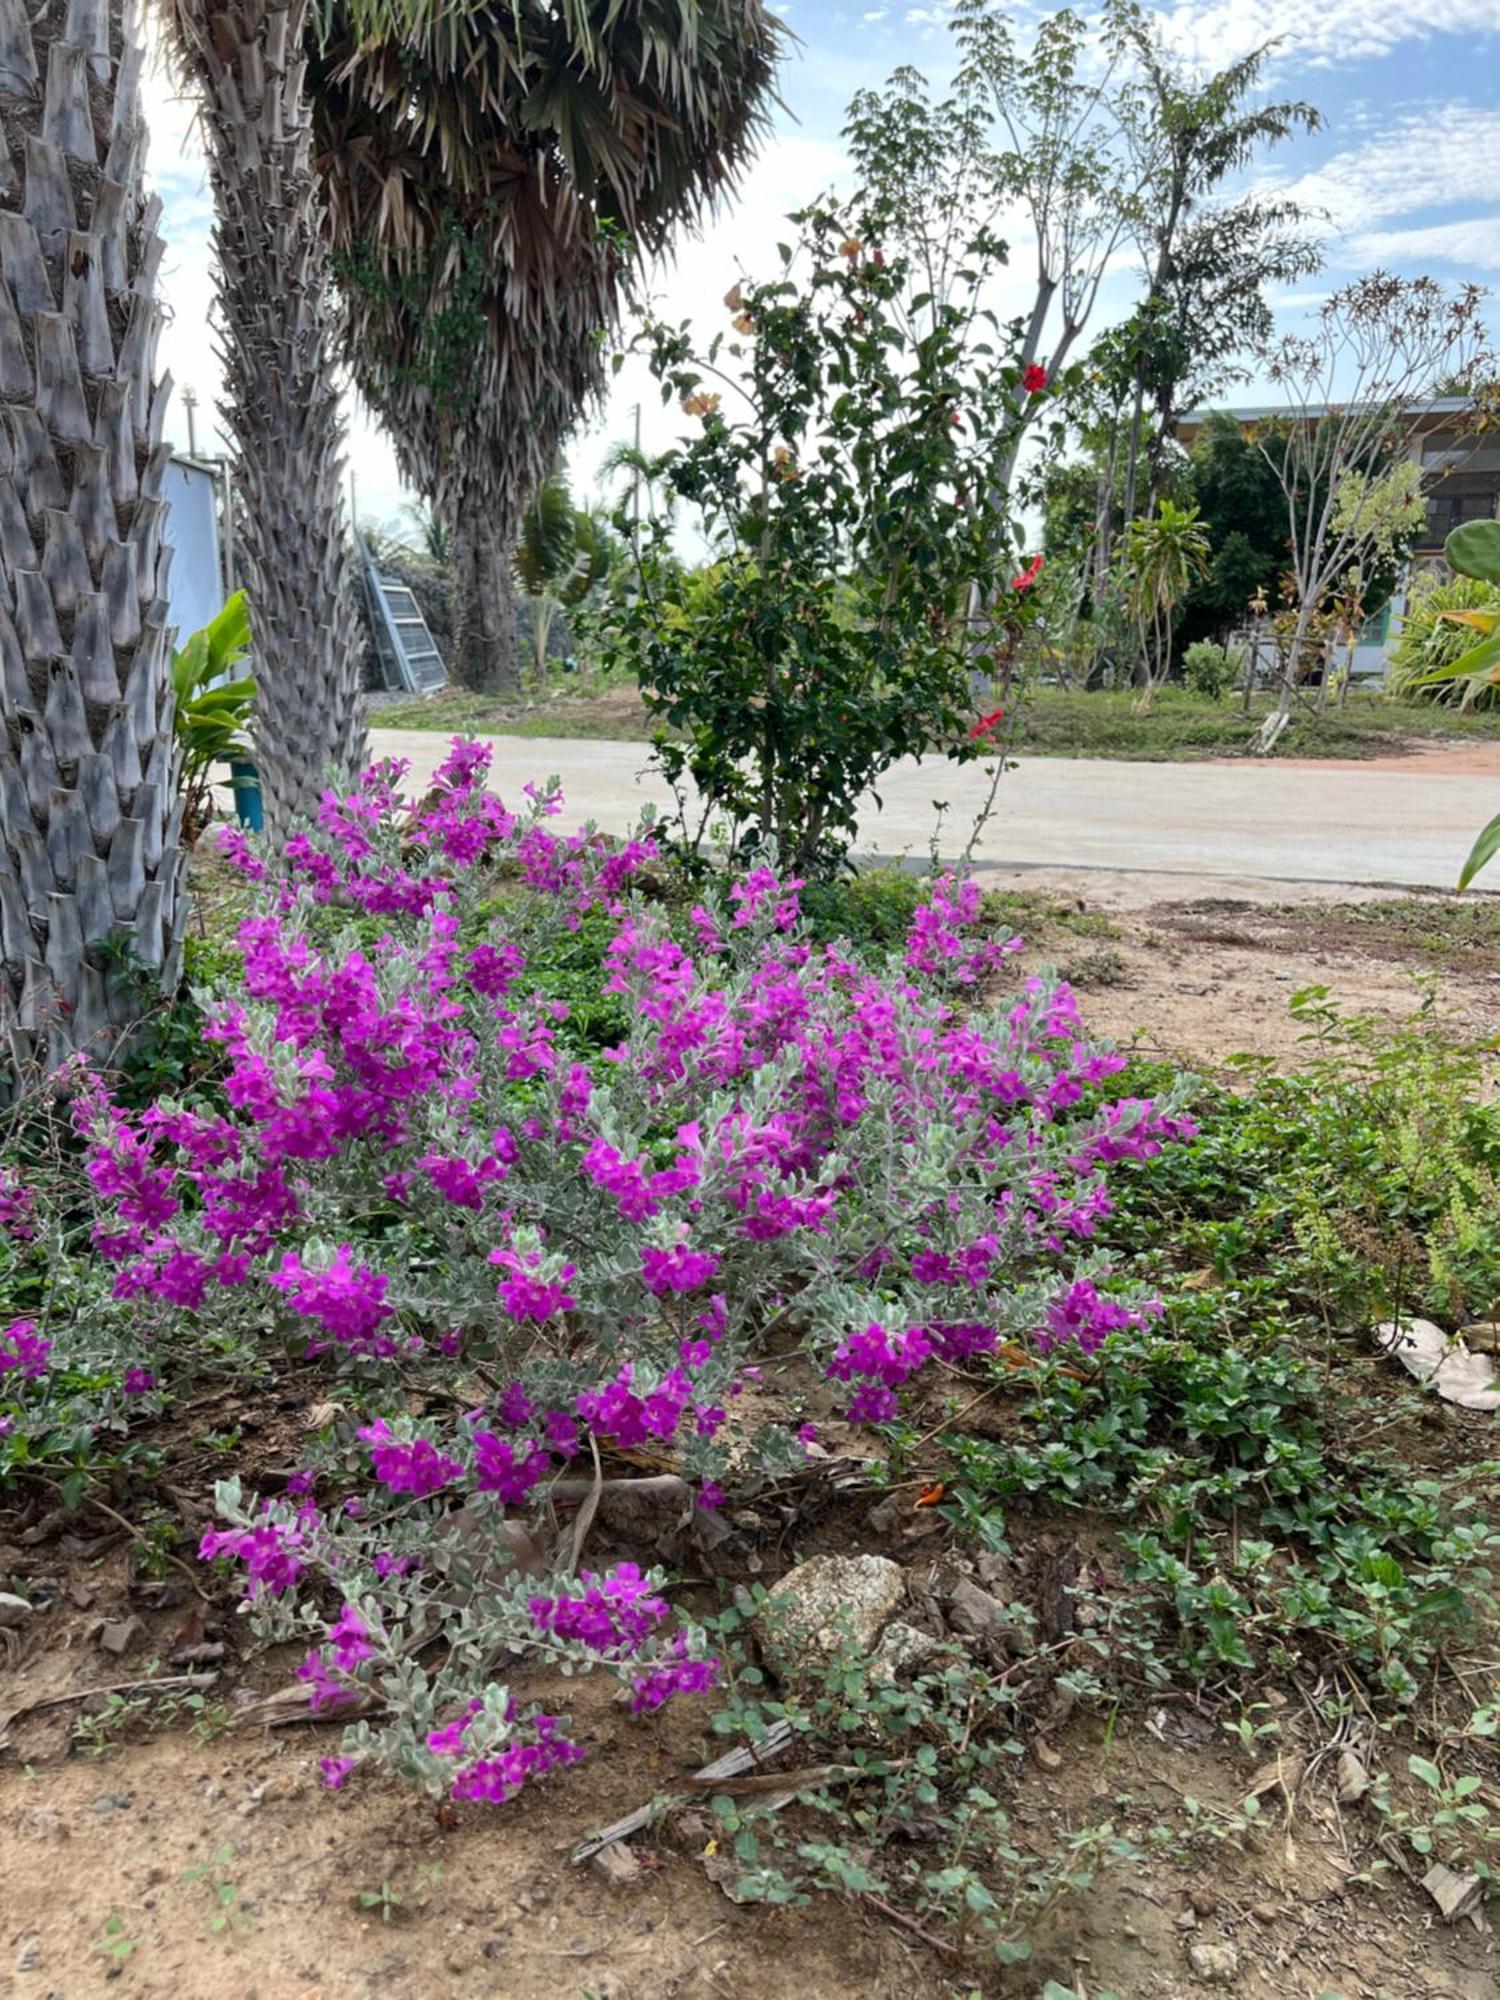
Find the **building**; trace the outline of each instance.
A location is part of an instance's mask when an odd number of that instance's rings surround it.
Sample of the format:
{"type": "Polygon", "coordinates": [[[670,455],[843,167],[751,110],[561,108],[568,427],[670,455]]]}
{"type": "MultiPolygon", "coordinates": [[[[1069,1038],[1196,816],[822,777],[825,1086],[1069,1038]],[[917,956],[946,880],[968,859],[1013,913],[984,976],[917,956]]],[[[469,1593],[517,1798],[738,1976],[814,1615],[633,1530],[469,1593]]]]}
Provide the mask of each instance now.
{"type": "MultiPolygon", "coordinates": [[[[1428,491],[1426,527],[1413,553],[1408,572],[1382,611],[1369,621],[1356,653],[1355,672],[1358,677],[1383,676],[1386,644],[1393,619],[1404,610],[1411,579],[1420,572],[1443,567],[1443,545],[1453,528],[1473,519],[1500,519],[1500,432],[1474,433],[1464,420],[1474,407],[1469,397],[1442,397],[1412,408],[1404,414],[1403,429],[1411,429],[1425,474],[1433,481],[1428,491]]],[[[1243,425],[1269,424],[1287,418],[1286,406],[1269,405],[1234,408],[1228,413],[1243,425]]],[[[1210,412],[1203,410],[1189,412],[1177,425],[1177,438],[1189,450],[1210,412]]],[[[1306,414],[1313,420],[1321,413],[1313,409],[1306,414]]]]}

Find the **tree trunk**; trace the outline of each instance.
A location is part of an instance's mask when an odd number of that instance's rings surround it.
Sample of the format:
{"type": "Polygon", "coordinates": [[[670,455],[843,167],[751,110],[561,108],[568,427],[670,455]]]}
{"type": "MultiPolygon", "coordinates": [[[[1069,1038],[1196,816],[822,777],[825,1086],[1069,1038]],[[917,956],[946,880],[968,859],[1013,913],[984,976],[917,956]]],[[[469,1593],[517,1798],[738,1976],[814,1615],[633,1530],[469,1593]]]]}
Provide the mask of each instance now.
{"type": "Polygon", "coordinates": [[[170,382],[155,383],[155,351],[163,314],[152,293],[164,246],[154,227],[161,205],[142,192],[145,133],[138,96],[143,57],[134,19],[108,0],[0,0],[0,400],[0,842],[0,1093],[80,1050],[107,1062],[146,1009],[177,984],[186,914],[167,623],[164,474],[172,452],[161,440],[170,382]]]}
{"type": "Polygon", "coordinates": [[[181,66],[198,88],[217,216],[214,234],[225,385],[221,416],[233,448],[233,473],[241,514],[238,543],[251,614],[258,695],[254,732],[268,831],[278,843],[315,809],[330,767],[351,772],[365,761],[362,655],[352,551],[344,520],[344,430],[333,369],[338,320],[312,162],[312,133],[304,86],[308,0],[170,0],[170,31],[181,66]]]}
{"type": "Polygon", "coordinates": [[[475,691],[499,694],[519,693],[520,683],[513,564],[514,541],[489,509],[475,505],[459,507],[451,514],[454,555],[455,622],[455,671],[464,684],[475,691]]]}

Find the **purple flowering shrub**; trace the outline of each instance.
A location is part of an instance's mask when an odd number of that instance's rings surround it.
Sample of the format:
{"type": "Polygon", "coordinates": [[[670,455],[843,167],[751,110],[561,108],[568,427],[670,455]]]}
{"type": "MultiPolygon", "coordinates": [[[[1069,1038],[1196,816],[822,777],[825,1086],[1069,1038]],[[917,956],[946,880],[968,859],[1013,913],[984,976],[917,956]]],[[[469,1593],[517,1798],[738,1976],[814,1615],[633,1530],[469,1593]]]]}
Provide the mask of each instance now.
{"type": "MultiPolygon", "coordinates": [[[[488,751],[456,741],[430,795],[403,801],[398,770],[379,767],[291,842],[276,874],[235,834],[225,845],[258,894],[241,934],[245,981],[209,1018],[227,1066],[222,1109],[163,1103],[129,1116],[95,1077],[76,1078],[75,1112],[96,1216],[92,1240],[154,1380],[191,1370],[195,1345],[232,1338],[321,1358],[360,1413],[279,1500],[250,1502],[229,1482],[202,1554],[241,1566],[252,1613],[268,1632],[308,1634],[308,1698],[331,1715],[357,1709],[329,1782],[372,1759],[461,1798],[499,1798],[580,1753],[557,1718],[525,1711],[492,1676],[502,1655],[618,1673],[638,1710],[713,1683],[698,1635],[673,1623],[656,1581],[631,1569],[521,1580],[507,1553],[574,1460],[586,1475],[601,1447],[668,1455],[710,1508],[729,1484],[803,1461],[805,1438],[742,1412],[758,1346],[794,1333],[849,1422],[892,1421],[914,1381],[977,1363],[1003,1340],[1092,1350],[1153,1305],[1118,1293],[1092,1240],[1109,1207],[1106,1168],[1148,1156],[1189,1128],[1168,1106],[1106,1095],[1121,1058],[1088,1045],[1067,986],[1036,977],[998,1006],[984,992],[1010,945],[977,937],[973,885],[940,881],[917,913],[906,949],[877,970],[802,935],[796,884],[763,864],[693,910],[689,945],[632,884],[657,851],[649,828],[625,844],[550,830],[562,802],[550,784],[513,813],[486,789],[488,751]],[[527,971],[558,937],[598,911],[613,924],[603,983],[628,1024],[620,1043],[590,1065],[570,1050],[566,1011],[527,971]]],[[[32,1329],[0,1337],[0,1368],[46,1374],[32,1329]]]]}

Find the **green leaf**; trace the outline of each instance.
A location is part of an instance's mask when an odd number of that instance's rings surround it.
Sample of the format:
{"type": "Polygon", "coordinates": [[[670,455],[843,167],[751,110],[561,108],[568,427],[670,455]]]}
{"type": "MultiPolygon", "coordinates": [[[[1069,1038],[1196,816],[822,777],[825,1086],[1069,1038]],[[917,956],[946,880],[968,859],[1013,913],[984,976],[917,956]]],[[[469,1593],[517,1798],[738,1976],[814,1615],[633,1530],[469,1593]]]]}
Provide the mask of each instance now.
{"type": "Polygon", "coordinates": [[[1477,677],[1500,667],[1500,629],[1448,665],[1434,669],[1416,679],[1411,685],[1421,687],[1477,677]]]}
{"type": "Polygon", "coordinates": [[[1500,815],[1496,815],[1482,830],[1460,872],[1457,887],[1460,892],[1466,889],[1473,880],[1500,850],[1500,815]]]}
{"type": "Polygon", "coordinates": [[[1444,1785],[1441,1772],[1437,1766],[1429,1760],[1413,1754],[1408,1759],[1408,1768],[1410,1773],[1431,1789],[1438,1790],[1444,1785]]]}
{"type": "Polygon", "coordinates": [[[1500,583],[1500,522],[1493,520],[1474,520],[1460,525],[1451,532],[1446,541],[1444,553],[1449,565],[1459,574],[1493,583],[1500,583]]]}

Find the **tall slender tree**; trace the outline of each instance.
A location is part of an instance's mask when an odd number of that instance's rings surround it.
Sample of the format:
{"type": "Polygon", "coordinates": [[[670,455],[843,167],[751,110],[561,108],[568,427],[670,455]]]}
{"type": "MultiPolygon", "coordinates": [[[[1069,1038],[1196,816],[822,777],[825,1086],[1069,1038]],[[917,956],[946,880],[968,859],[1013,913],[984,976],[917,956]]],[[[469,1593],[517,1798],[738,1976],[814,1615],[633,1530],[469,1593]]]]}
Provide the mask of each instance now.
{"type": "Polygon", "coordinates": [[[312,126],[304,87],[309,0],[162,0],[162,14],[180,71],[197,89],[216,211],[217,321],[225,379],[220,414],[233,448],[233,483],[239,510],[238,548],[252,612],[258,692],[255,738],[269,831],[279,839],[315,807],[328,766],[350,767],[363,757],[362,651],[343,503],[343,424],[335,367],[338,312],[312,160],[312,126]]]}
{"type": "Polygon", "coordinates": [[[0,0],[0,556],[0,1089],[12,1089],[29,1063],[51,1069],[77,1049],[105,1058],[155,994],[176,984],[185,918],[167,633],[164,473],[171,451],[161,438],[170,383],[155,380],[155,352],[163,315],[153,290],[164,247],[156,228],[160,204],[143,193],[142,51],[135,14],[108,0],[0,0]]]}
{"type": "Polygon", "coordinates": [[[1247,194],[1226,201],[1222,186],[1265,150],[1322,124],[1317,108],[1302,100],[1254,101],[1277,44],[1268,42],[1204,79],[1184,66],[1165,49],[1153,24],[1139,18],[1128,32],[1137,68],[1137,85],[1127,98],[1126,128],[1144,197],[1134,214],[1147,291],[1131,321],[1127,353],[1129,417],[1126,427],[1122,519],[1136,517],[1145,464],[1144,516],[1150,516],[1161,493],[1183,393],[1212,394],[1232,377],[1231,358],[1269,337],[1271,324],[1264,288],[1317,268],[1322,254],[1303,231],[1309,214],[1296,202],[1247,194]]]}
{"type": "Polygon", "coordinates": [[[318,160],[336,265],[350,306],[345,353],[362,392],[387,425],[405,475],[450,524],[459,601],[458,671],[478,686],[513,686],[518,678],[511,601],[514,545],[526,506],[574,420],[605,379],[606,339],[631,271],[704,207],[744,164],[766,116],[779,32],[760,0],[436,0],[338,0],[322,25],[312,72],[318,160]]]}

